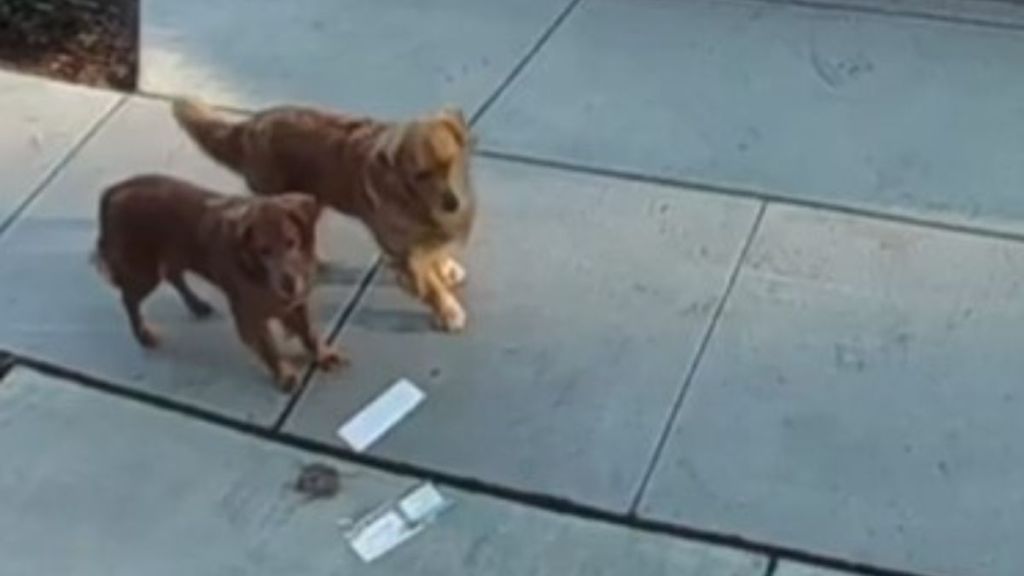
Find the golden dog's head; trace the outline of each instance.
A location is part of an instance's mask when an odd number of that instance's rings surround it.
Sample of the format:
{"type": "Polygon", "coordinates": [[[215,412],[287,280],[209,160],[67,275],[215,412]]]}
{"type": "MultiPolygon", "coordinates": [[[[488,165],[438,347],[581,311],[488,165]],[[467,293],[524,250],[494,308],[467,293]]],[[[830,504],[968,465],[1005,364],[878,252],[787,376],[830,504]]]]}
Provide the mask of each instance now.
{"type": "Polygon", "coordinates": [[[470,179],[469,166],[473,138],[461,110],[446,108],[432,116],[394,125],[384,136],[378,158],[403,180],[403,189],[409,193],[417,203],[426,209],[432,220],[442,225],[461,223],[472,217],[475,203],[475,196],[470,179]]]}

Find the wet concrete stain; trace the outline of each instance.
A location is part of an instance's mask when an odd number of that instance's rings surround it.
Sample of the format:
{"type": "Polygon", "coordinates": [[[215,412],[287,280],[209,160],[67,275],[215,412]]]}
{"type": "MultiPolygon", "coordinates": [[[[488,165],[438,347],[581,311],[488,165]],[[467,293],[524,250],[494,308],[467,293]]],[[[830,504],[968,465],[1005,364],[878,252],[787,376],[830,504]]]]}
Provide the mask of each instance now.
{"type": "Polygon", "coordinates": [[[840,371],[847,372],[855,372],[859,373],[864,371],[866,367],[865,353],[862,347],[858,344],[836,343],[834,346],[834,364],[840,371]]]}
{"type": "Polygon", "coordinates": [[[821,53],[813,38],[810,43],[810,63],[817,77],[831,89],[840,89],[852,83],[873,72],[875,68],[873,61],[860,51],[844,56],[830,57],[821,53]]]}
{"type": "Polygon", "coordinates": [[[974,309],[972,307],[968,307],[947,318],[945,325],[945,329],[949,332],[956,331],[966,324],[970,320],[974,313],[974,309]]]}
{"type": "Polygon", "coordinates": [[[332,466],[322,463],[312,463],[303,466],[293,486],[294,490],[311,500],[318,499],[328,499],[333,497],[340,491],[340,480],[338,471],[332,466]]]}

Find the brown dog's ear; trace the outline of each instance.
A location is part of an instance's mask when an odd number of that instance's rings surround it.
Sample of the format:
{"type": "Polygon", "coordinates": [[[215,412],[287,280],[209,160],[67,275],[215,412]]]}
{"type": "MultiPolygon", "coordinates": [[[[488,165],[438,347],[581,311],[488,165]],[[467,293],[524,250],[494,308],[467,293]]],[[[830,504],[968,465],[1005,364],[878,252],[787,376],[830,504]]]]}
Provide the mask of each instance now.
{"type": "Polygon", "coordinates": [[[275,200],[295,216],[302,221],[304,227],[308,227],[315,223],[320,213],[320,205],[312,195],[300,192],[287,192],[276,197],[275,200]]]}
{"type": "Polygon", "coordinates": [[[461,109],[454,107],[444,107],[439,116],[441,123],[449,130],[460,146],[464,148],[472,142],[469,126],[461,109]]]}
{"type": "Polygon", "coordinates": [[[308,247],[312,246],[317,222],[321,209],[319,204],[313,196],[298,192],[290,192],[277,196],[274,200],[287,210],[289,216],[300,230],[303,238],[304,245],[308,247]]]}
{"type": "Polygon", "coordinates": [[[246,277],[255,282],[262,282],[266,280],[266,272],[261,264],[257,249],[254,245],[254,207],[247,202],[233,207],[225,212],[233,242],[233,248],[239,267],[246,277]]]}

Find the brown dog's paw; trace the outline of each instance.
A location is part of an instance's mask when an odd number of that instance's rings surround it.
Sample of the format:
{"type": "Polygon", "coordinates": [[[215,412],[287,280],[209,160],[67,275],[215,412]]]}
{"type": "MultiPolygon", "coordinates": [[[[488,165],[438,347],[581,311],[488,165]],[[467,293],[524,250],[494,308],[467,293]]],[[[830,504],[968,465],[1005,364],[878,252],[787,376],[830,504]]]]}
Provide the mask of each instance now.
{"type": "Polygon", "coordinates": [[[144,348],[151,349],[155,349],[160,345],[161,339],[158,332],[150,325],[142,324],[144,325],[139,326],[135,333],[137,340],[144,348]]]}
{"type": "Polygon", "coordinates": [[[285,362],[281,362],[276,369],[275,380],[282,392],[289,393],[296,389],[300,380],[300,373],[292,364],[285,362]]]}
{"type": "Polygon", "coordinates": [[[347,366],[350,362],[348,358],[339,350],[331,346],[323,345],[317,353],[315,363],[318,369],[327,372],[347,366]]]}

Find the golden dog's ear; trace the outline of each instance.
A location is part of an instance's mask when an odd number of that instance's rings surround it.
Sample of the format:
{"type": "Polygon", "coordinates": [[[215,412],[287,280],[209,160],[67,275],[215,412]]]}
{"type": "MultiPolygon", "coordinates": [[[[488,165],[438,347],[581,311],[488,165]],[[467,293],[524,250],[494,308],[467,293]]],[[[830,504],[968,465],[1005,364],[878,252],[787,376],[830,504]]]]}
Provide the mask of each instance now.
{"type": "Polygon", "coordinates": [[[443,126],[449,130],[460,146],[464,148],[468,145],[472,144],[472,136],[470,132],[469,126],[461,109],[456,107],[449,106],[442,109],[439,115],[439,119],[443,126]]]}
{"type": "Polygon", "coordinates": [[[404,123],[390,126],[387,130],[380,135],[373,152],[373,156],[375,160],[390,168],[397,166],[399,161],[399,155],[409,130],[409,125],[404,123]]]}

